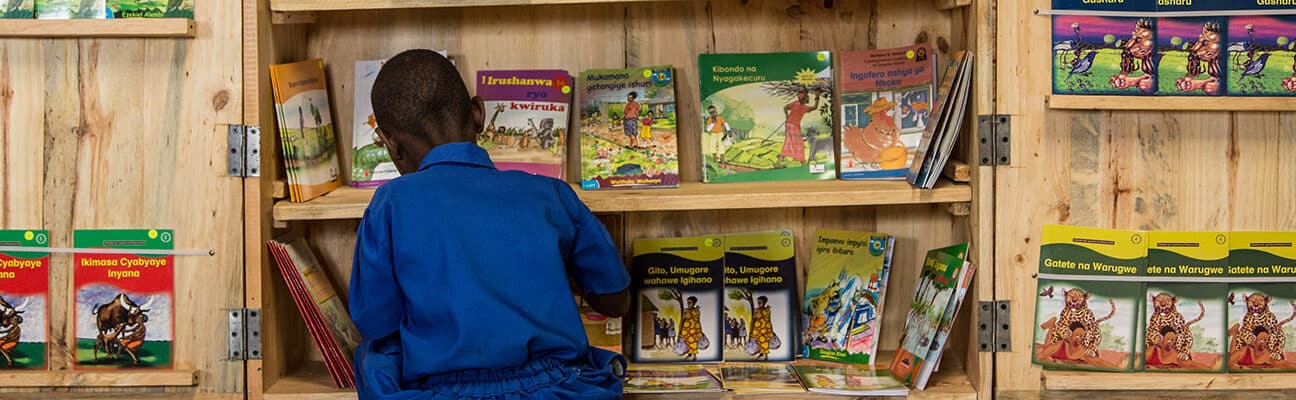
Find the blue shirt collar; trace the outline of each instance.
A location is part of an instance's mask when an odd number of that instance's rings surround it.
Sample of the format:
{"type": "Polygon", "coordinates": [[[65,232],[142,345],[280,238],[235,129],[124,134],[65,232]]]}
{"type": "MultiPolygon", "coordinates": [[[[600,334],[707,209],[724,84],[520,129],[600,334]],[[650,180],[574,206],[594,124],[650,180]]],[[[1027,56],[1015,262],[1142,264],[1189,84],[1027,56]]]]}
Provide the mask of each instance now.
{"type": "Polygon", "coordinates": [[[427,153],[420,164],[419,171],[425,170],[435,165],[451,163],[456,164],[462,164],[492,169],[496,168],[485,149],[472,142],[457,142],[436,146],[427,153]]]}

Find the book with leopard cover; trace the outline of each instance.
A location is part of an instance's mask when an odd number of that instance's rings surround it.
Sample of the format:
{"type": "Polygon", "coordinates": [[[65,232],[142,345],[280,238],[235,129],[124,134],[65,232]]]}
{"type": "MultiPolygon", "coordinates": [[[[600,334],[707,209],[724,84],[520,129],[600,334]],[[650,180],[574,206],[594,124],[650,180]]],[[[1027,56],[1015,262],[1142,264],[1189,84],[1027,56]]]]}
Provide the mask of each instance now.
{"type": "Polygon", "coordinates": [[[1228,307],[1228,358],[1227,367],[1230,372],[1296,372],[1296,307],[1296,245],[1296,232],[1232,232],[1230,236],[1229,275],[1231,281],[1227,297],[1228,307]]]}
{"type": "Polygon", "coordinates": [[[1143,366],[1139,370],[1173,372],[1221,372],[1225,371],[1227,273],[1228,260],[1230,249],[1228,232],[1201,232],[1153,231],[1148,233],[1147,281],[1141,301],[1145,302],[1143,325],[1138,331],[1139,341],[1144,348],[1140,358],[1143,366]]]}

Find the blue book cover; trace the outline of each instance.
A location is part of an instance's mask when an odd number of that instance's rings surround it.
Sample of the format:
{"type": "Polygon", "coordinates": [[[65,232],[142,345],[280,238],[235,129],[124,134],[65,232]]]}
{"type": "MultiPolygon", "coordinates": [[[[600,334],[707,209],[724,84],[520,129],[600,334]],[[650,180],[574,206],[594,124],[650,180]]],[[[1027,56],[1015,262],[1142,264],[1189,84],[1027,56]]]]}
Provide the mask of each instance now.
{"type": "MultiPolygon", "coordinates": [[[[1155,58],[1156,54],[1156,20],[1152,18],[1057,15],[1053,17],[1053,94],[1105,95],[1154,95],[1158,89],[1155,58]]],[[[1124,10],[1113,6],[1112,10],[1124,10]]]]}
{"type": "Polygon", "coordinates": [[[1129,11],[1133,12],[1144,11],[1156,11],[1158,7],[1158,2],[1172,1],[1176,0],[1110,0],[1106,1],[1098,0],[1052,0],[1052,9],[1057,10],[1084,10],[1107,11],[1129,11]]]}
{"type": "MultiPolygon", "coordinates": [[[[1227,41],[1227,17],[1179,17],[1177,18],[1159,18],[1156,24],[1156,49],[1158,86],[1158,94],[1165,96],[1218,96],[1223,94],[1227,70],[1224,64],[1225,49],[1227,41]]],[[[1188,8],[1194,11],[1210,11],[1193,9],[1188,8]]]]}
{"type": "Polygon", "coordinates": [[[1227,73],[1226,90],[1229,96],[1296,96],[1296,15],[1257,15],[1253,16],[1233,16],[1228,19],[1227,73]]]}

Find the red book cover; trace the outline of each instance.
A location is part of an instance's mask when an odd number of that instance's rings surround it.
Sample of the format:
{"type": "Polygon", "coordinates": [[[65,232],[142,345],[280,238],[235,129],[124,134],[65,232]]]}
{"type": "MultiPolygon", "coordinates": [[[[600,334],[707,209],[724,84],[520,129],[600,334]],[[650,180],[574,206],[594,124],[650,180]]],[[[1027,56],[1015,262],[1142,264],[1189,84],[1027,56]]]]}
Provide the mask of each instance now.
{"type": "Polygon", "coordinates": [[[48,232],[41,230],[0,230],[0,246],[14,248],[33,248],[31,252],[20,250],[0,251],[0,358],[0,368],[27,369],[47,369],[46,350],[48,339],[48,277],[49,255],[35,248],[48,247],[48,232]]]}
{"type": "Polygon", "coordinates": [[[76,364],[77,368],[115,369],[120,368],[172,368],[173,348],[174,255],[155,253],[174,249],[172,230],[138,229],[134,230],[78,230],[74,232],[74,244],[76,248],[90,249],[138,250],[142,253],[95,253],[91,250],[76,253],[73,258],[74,278],[73,277],[76,364]]]}

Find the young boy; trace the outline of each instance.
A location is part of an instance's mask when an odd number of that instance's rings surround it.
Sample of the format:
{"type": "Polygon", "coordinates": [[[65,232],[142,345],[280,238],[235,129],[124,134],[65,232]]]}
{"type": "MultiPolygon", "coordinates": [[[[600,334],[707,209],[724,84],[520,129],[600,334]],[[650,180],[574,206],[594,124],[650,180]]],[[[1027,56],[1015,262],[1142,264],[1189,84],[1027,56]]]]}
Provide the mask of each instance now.
{"type": "Polygon", "coordinates": [[[357,385],[361,399],[619,399],[625,360],[618,355],[589,346],[567,277],[572,276],[595,311],[617,318],[627,312],[629,277],[610,235],[565,182],[518,172],[498,172],[486,152],[473,142],[483,127],[484,106],[481,97],[471,97],[451,62],[430,50],[409,50],[387,60],[376,79],[371,97],[380,136],[402,176],[378,188],[358,228],[350,291],[350,312],[364,339],[356,354],[357,385]]]}

